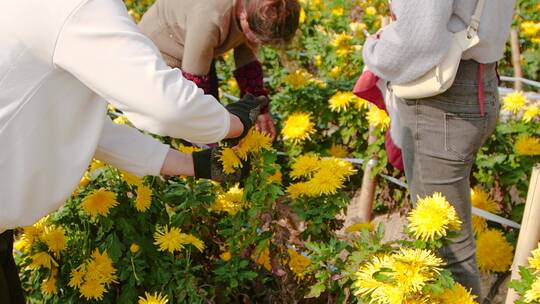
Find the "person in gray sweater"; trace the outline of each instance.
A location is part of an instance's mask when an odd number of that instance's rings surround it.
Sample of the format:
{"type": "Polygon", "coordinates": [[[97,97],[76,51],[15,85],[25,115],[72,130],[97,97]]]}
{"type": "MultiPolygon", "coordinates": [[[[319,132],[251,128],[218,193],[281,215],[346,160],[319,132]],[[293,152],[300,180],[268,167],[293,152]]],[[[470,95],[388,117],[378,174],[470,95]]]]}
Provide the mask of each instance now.
{"type": "MultiPolygon", "coordinates": [[[[397,141],[401,143],[405,172],[412,200],[438,192],[442,193],[455,208],[463,222],[459,237],[453,239],[452,243],[443,247],[441,253],[456,281],[468,288],[481,300],[480,278],[476,260],[476,250],[471,222],[470,173],[477,151],[494,130],[500,108],[497,87],[496,62],[502,58],[511,23],[515,0],[491,0],[486,2],[481,18],[479,30],[480,43],[463,54],[456,78],[451,88],[442,94],[428,98],[412,100],[398,99],[396,112],[398,124],[391,127],[399,129],[401,136],[397,141]]],[[[368,69],[391,84],[400,84],[415,80],[443,61],[449,49],[452,33],[465,30],[471,21],[478,0],[395,0],[390,4],[397,20],[383,29],[377,37],[368,37],[363,49],[363,58],[368,69]]]]}

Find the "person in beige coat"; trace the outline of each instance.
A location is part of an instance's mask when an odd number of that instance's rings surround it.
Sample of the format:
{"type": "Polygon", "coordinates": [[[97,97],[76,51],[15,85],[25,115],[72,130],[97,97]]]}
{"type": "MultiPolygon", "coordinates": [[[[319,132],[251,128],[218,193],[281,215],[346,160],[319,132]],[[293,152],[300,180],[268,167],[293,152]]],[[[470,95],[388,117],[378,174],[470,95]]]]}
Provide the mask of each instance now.
{"type": "MultiPolygon", "coordinates": [[[[197,1],[185,0],[157,0],[146,13],[139,24],[141,31],[150,38],[159,49],[165,61],[172,67],[181,69],[184,77],[194,82],[206,93],[218,98],[218,80],[213,62],[215,58],[234,48],[236,68],[234,74],[239,86],[242,96],[248,92],[256,96],[268,96],[263,81],[262,67],[256,56],[257,47],[266,44],[274,45],[289,42],[293,37],[298,27],[300,7],[297,0],[201,0],[197,1]]],[[[257,125],[258,129],[275,136],[275,128],[266,106],[258,118],[257,125]]]]}

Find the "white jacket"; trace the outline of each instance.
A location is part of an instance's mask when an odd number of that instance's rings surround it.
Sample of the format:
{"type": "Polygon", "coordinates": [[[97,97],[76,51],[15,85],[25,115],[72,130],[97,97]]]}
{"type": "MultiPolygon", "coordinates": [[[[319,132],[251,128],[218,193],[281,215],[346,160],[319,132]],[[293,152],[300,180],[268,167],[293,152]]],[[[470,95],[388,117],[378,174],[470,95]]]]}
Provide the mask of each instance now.
{"type": "Polygon", "coordinates": [[[93,156],[139,175],[158,175],[169,147],[131,128],[112,124],[106,115],[106,100],[125,113],[131,122],[137,127],[156,134],[170,136],[196,142],[210,143],[223,139],[229,130],[229,114],[214,98],[205,95],[192,83],[184,79],[180,71],[166,66],[157,49],[138,29],[127,13],[122,0],[0,0],[0,119],[0,231],[31,224],[48,213],[60,207],[77,185],[93,156]]]}

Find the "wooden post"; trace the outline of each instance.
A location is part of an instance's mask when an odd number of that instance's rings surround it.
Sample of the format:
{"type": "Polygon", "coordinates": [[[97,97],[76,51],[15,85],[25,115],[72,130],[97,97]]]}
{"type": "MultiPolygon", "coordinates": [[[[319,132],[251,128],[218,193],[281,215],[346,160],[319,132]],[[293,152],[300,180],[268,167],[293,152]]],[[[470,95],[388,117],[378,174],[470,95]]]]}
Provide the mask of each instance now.
{"type": "MultiPolygon", "coordinates": [[[[537,248],[540,237],[540,221],[538,217],[540,214],[540,166],[536,165],[533,169],[531,176],[526,203],[519,236],[513,263],[511,268],[512,272],[511,279],[519,279],[519,266],[523,266],[528,264],[528,258],[530,255],[531,251],[537,248]]],[[[512,289],[509,288],[505,304],[512,304],[517,300],[518,296],[516,292],[512,289]]]]}
{"type": "Polygon", "coordinates": [[[520,79],[523,75],[520,61],[521,57],[520,49],[519,44],[519,34],[517,28],[512,28],[510,32],[510,39],[512,55],[512,63],[514,71],[514,77],[516,77],[514,84],[514,89],[518,91],[523,91],[523,85],[520,79]]]}

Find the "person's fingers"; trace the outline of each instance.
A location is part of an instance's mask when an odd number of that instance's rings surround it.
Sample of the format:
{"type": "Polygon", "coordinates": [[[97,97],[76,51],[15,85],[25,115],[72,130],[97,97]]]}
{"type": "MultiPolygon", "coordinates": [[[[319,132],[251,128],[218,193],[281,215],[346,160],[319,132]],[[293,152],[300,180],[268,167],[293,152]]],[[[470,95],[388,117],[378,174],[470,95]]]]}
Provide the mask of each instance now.
{"type": "Polygon", "coordinates": [[[276,138],[276,130],[273,120],[270,118],[268,122],[269,132],[271,134],[273,142],[276,138]]]}

